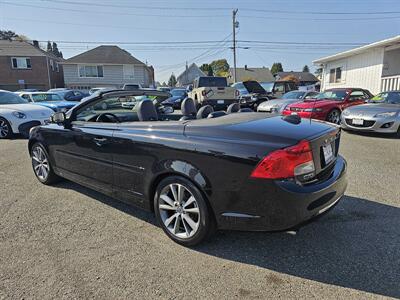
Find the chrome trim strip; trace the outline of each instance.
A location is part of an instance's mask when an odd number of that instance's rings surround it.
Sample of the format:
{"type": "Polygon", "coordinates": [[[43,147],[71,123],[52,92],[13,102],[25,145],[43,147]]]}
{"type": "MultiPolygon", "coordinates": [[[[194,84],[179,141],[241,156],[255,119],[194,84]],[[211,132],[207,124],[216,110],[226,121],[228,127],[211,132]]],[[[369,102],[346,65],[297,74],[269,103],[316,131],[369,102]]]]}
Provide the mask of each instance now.
{"type": "Polygon", "coordinates": [[[230,212],[228,213],[224,213],[221,215],[225,217],[229,217],[246,218],[260,218],[261,216],[245,214],[230,212]]]}

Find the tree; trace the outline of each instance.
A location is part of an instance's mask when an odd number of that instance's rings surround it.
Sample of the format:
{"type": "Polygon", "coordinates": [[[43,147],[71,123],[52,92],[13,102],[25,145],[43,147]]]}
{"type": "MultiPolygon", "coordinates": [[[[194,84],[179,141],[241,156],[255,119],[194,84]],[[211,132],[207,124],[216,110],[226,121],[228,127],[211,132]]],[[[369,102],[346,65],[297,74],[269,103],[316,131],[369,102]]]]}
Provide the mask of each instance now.
{"type": "Polygon", "coordinates": [[[59,57],[62,58],[63,58],[63,54],[62,51],[59,51],[59,57]]]}
{"type": "Polygon", "coordinates": [[[200,68],[207,76],[213,76],[214,73],[212,68],[209,64],[205,63],[201,65],[200,68]]]}
{"type": "Polygon", "coordinates": [[[167,85],[165,81],[164,80],[161,86],[166,87],[167,85]]]}
{"type": "Polygon", "coordinates": [[[306,65],[304,66],[302,71],[305,72],[310,72],[308,65],[306,65]]]}
{"type": "Polygon", "coordinates": [[[51,52],[52,54],[53,50],[50,40],[49,42],[48,40],[47,45],[47,49],[46,50],[47,52],[51,52]]]}
{"type": "Polygon", "coordinates": [[[8,40],[10,41],[15,39],[19,36],[14,32],[9,30],[0,30],[0,40],[8,40]]]}
{"type": "Polygon", "coordinates": [[[168,86],[173,87],[175,87],[177,82],[176,78],[174,74],[175,73],[172,73],[168,81],[168,86]]]}
{"type": "Polygon", "coordinates": [[[215,74],[215,76],[223,76],[227,77],[229,74],[229,69],[230,67],[226,59],[218,59],[220,60],[215,60],[210,63],[211,69],[212,67],[213,74],[215,74]]]}
{"type": "Polygon", "coordinates": [[[57,43],[53,42],[52,44],[53,54],[58,57],[60,56],[60,53],[57,46],[57,43]]]}
{"type": "Polygon", "coordinates": [[[273,63],[272,67],[271,68],[271,73],[274,75],[278,73],[279,72],[283,72],[283,68],[281,63],[273,63]]]}

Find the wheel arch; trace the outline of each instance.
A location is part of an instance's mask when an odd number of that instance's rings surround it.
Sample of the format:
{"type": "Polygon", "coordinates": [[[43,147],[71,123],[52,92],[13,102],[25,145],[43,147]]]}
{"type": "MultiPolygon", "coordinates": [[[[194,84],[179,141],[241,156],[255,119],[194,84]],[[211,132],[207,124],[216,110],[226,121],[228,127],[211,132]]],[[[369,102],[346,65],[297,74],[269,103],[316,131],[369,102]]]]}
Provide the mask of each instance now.
{"type": "Polygon", "coordinates": [[[172,161],[159,164],[165,168],[156,174],[149,183],[147,193],[147,197],[149,202],[149,206],[152,211],[154,210],[154,198],[157,186],[164,179],[171,176],[179,176],[184,178],[188,180],[194,184],[198,188],[205,198],[209,204],[211,209],[211,204],[209,200],[209,196],[211,195],[211,186],[210,182],[200,170],[192,165],[186,162],[182,161],[172,161]]]}

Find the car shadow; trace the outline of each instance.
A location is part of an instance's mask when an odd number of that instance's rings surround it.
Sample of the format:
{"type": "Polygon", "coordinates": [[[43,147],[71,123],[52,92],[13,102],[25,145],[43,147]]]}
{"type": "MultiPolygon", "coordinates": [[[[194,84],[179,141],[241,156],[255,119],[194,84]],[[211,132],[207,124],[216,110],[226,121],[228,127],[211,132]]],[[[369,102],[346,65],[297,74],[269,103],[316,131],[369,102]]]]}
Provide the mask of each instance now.
{"type": "MultiPolygon", "coordinates": [[[[301,228],[296,235],[282,233],[220,231],[209,242],[196,246],[192,250],[228,260],[256,266],[270,270],[324,283],[392,297],[400,297],[400,208],[382,204],[372,201],[349,196],[345,196],[341,202],[331,211],[327,214],[301,228]]],[[[157,226],[153,214],[128,205],[76,184],[66,181],[57,185],[57,187],[72,189],[84,194],[114,208],[157,226]]],[[[280,282],[279,278],[275,279],[280,282]]]]}

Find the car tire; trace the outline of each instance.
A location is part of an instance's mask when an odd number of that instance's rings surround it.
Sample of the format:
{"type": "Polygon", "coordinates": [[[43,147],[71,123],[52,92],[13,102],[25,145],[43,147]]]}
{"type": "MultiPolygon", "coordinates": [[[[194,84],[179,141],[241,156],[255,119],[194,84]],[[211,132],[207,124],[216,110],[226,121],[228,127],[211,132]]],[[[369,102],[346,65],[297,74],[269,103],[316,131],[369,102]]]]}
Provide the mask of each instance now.
{"type": "Polygon", "coordinates": [[[0,117],[0,139],[8,139],[12,137],[13,135],[13,133],[12,128],[10,124],[7,120],[6,118],[0,117]]]}
{"type": "Polygon", "coordinates": [[[326,121],[336,124],[340,124],[341,118],[341,114],[340,110],[336,109],[334,109],[330,111],[327,116],[326,121]]]}
{"type": "Polygon", "coordinates": [[[61,178],[55,174],[50,162],[49,156],[46,150],[41,143],[35,143],[31,149],[31,153],[32,167],[35,175],[38,180],[45,185],[49,185],[54,183],[60,181],[61,178]]]}
{"type": "Polygon", "coordinates": [[[173,241],[185,246],[193,246],[202,242],[208,238],[215,232],[216,226],[215,220],[207,201],[205,197],[199,189],[188,179],[178,176],[170,176],[161,181],[157,186],[154,201],[154,208],[157,220],[164,231],[173,241]]]}

